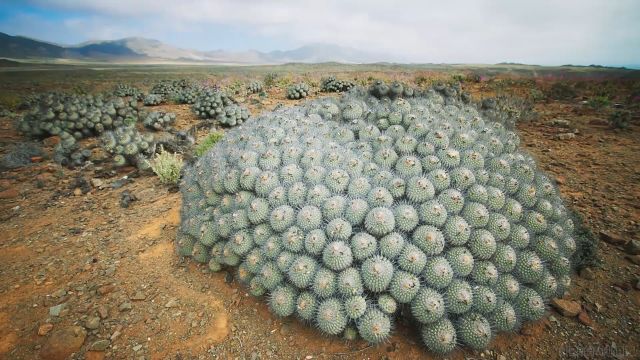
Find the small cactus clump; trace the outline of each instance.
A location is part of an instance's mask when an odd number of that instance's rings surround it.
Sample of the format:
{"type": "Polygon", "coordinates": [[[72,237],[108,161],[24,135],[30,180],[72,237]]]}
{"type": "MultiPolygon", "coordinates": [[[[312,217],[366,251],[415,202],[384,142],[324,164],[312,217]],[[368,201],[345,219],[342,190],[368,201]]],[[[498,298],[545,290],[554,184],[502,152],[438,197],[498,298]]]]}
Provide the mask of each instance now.
{"type": "Polygon", "coordinates": [[[156,94],[152,93],[144,96],[142,101],[145,106],[155,106],[160,105],[165,102],[165,97],[161,94],[156,94]]]}
{"type": "Polygon", "coordinates": [[[202,119],[214,119],[224,125],[232,127],[241,124],[249,118],[250,114],[246,107],[237,103],[236,100],[221,91],[213,89],[209,89],[201,93],[198,99],[194,104],[192,108],[195,114],[202,119]]]}
{"type": "Polygon", "coordinates": [[[459,343],[474,349],[485,349],[498,331],[514,331],[524,322],[542,318],[547,300],[563,294],[570,286],[571,263],[580,254],[572,221],[553,182],[538,169],[532,157],[519,149],[519,136],[499,123],[484,120],[478,109],[463,100],[460,93],[445,87],[432,88],[416,96],[400,83],[373,85],[374,96],[357,87],[338,99],[324,99],[262,115],[226,132],[223,138],[186,170],[180,186],[183,197],[180,226],[176,241],[178,253],[208,265],[215,272],[225,267],[238,267],[239,278],[254,295],[268,294],[269,307],[278,316],[297,316],[316,325],[323,333],[379,343],[388,339],[399,316],[407,317],[418,325],[426,348],[437,355],[451,352],[459,343]]]}
{"type": "Polygon", "coordinates": [[[28,136],[38,138],[57,135],[61,137],[63,133],[67,133],[77,140],[101,134],[106,130],[125,125],[130,125],[138,121],[138,112],[136,100],[127,100],[117,97],[107,97],[100,95],[79,95],[50,93],[41,95],[31,108],[18,122],[18,130],[28,136]]]}
{"type": "Polygon", "coordinates": [[[142,96],[142,92],[138,89],[129,85],[125,84],[117,84],[115,88],[113,93],[115,96],[122,97],[130,97],[137,100],[138,99],[142,96]]]}
{"type": "Polygon", "coordinates": [[[301,82],[301,83],[294,84],[288,87],[287,90],[287,98],[293,100],[303,99],[304,98],[308,96],[310,90],[309,86],[305,83],[301,82]]]}
{"type": "Polygon", "coordinates": [[[160,131],[165,129],[174,123],[176,118],[176,114],[175,113],[160,111],[153,111],[145,116],[143,120],[143,125],[148,128],[154,130],[160,131]]]}
{"type": "Polygon", "coordinates": [[[351,81],[347,80],[339,80],[334,76],[329,76],[322,79],[321,82],[321,92],[344,92],[348,91],[352,88],[355,87],[355,83],[351,81]]]}
{"type": "Polygon", "coordinates": [[[102,146],[105,150],[113,155],[113,162],[114,166],[123,166],[129,164],[135,165],[142,170],[148,169],[149,165],[147,161],[148,156],[154,152],[154,136],[149,133],[139,133],[134,127],[120,127],[112,131],[105,132],[101,137],[102,146]]]}
{"type": "Polygon", "coordinates": [[[248,85],[247,83],[246,89],[248,94],[255,94],[259,93],[263,91],[263,86],[262,82],[258,81],[251,81],[248,85]]]}

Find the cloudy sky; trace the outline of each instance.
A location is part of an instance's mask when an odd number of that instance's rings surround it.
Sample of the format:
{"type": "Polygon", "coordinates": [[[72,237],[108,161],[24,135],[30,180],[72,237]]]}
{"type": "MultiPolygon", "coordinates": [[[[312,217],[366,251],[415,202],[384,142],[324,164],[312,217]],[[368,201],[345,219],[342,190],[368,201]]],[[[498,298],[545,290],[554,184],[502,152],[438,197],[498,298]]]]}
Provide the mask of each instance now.
{"type": "Polygon", "coordinates": [[[0,5],[0,31],[15,35],[22,35],[62,44],[76,44],[84,41],[138,36],[157,39],[177,47],[204,50],[285,50],[313,43],[335,44],[385,55],[386,59],[401,59],[408,62],[461,63],[495,63],[504,61],[550,65],[570,64],[640,65],[640,0],[422,0],[282,0],[278,1],[248,0],[1,0],[0,5]]]}

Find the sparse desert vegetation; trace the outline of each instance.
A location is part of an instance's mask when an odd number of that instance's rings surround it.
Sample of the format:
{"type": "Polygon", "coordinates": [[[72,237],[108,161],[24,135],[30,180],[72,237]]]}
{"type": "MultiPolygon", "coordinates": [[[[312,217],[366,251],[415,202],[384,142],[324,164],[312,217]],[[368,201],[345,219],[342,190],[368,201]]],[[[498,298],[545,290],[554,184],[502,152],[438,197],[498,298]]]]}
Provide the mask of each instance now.
{"type": "Polygon", "coordinates": [[[640,72],[632,70],[588,67],[471,66],[292,64],[279,66],[59,66],[42,70],[10,66],[2,69],[0,193],[2,284],[0,288],[0,357],[21,359],[75,354],[75,358],[375,358],[517,359],[588,357],[584,349],[605,350],[610,357],[631,358],[639,353],[640,265],[640,164],[636,158],[640,147],[640,72]]]}

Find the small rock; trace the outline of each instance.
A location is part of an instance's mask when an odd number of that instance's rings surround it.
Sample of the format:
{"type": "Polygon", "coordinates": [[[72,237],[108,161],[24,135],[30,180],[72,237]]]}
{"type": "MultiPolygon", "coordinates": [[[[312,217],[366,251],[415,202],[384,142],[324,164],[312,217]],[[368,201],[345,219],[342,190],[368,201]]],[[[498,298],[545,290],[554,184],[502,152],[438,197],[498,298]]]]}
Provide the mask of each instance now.
{"type": "Polygon", "coordinates": [[[86,332],[81,326],[71,326],[54,331],[40,350],[40,357],[43,359],[66,359],[81,348],[86,338],[86,332]]]}
{"type": "Polygon", "coordinates": [[[550,314],[549,318],[548,318],[550,322],[555,324],[558,325],[559,323],[558,319],[555,316],[551,315],[550,314]]]}
{"type": "Polygon", "coordinates": [[[255,352],[252,352],[250,356],[250,360],[258,360],[259,358],[259,357],[258,353],[254,351],[255,352]]]}
{"type": "Polygon", "coordinates": [[[626,240],[620,236],[603,230],[599,232],[600,239],[604,241],[613,245],[624,245],[626,242],[626,240]]]}
{"type": "Polygon", "coordinates": [[[625,250],[628,254],[633,255],[640,255],[640,241],[634,239],[630,241],[625,245],[625,250]]]}
{"type": "Polygon", "coordinates": [[[104,184],[104,183],[101,179],[97,178],[92,178],[90,181],[93,187],[96,188],[102,188],[104,184]]]}
{"type": "Polygon", "coordinates": [[[113,341],[118,338],[121,334],[121,332],[117,330],[111,335],[110,339],[113,341]]]}
{"type": "Polygon", "coordinates": [[[138,198],[127,190],[125,190],[121,193],[120,206],[123,208],[128,208],[131,203],[138,200],[138,198]]]}
{"type": "Polygon", "coordinates": [[[66,304],[67,303],[63,303],[58,305],[50,307],[49,310],[49,315],[52,316],[59,316],[62,310],[65,308],[66,304]]]}
{"type": "Polygon", "coordinates": [[[548,122],[549,125],[564,128],[570,128],[571,126],[571,122],[567,120],[563,119],[554,119],[548,122]]]}
{"type": "Polygon", "coordinates": [[[578,315],[578,320],[583,324],[589,327],[591,327],[593,326],[593,322],[592,320],[586,311],[582,310],[578,315]]]}
{"type": "Polygon", "coordinates": [[[624,257],[631,262],[637,265],[640,265],[640,255],[628,255],[624,257]]]}
{"type": "Polygon", "coordinates": [[[640,290],[640,279],[637,279],[635,284],[634,286],[636,290],[640,290]]]}
{"type": "Polygon", "coordinates": [[[557,136],[554,137],[559,140],[566,140],[573,139],[575,138],[575,134],[573,133],[563,133],[555,135],[557,136]]]}
{"type": "Polygon", "coordinates": [[[38,329],[38,335],[40,336],[44,336],[48,334],[53,328],[54,325],[50,323],[47,323],[40,325],[38,329]]]}
{"type": "Polygon", "coordinates": [[[133,347],[133,351],[137,352],[142,349],[142,345],[139,344],[133,347]]]}
{"type": "Polygon", "coordinates": [[[498,355],[497,360],[507,360],[506,356],[502,355],[498,355]]]}
{"type": "Polygon", "coordinates": [[[105,351],[110,345],[110,341],[106,339],[102,339],[104,340],[99,340],[94,342],[90,347],[89,350],[94,351],[105,351]]]}
{"type": "Polygon", "coordinates": [[[146,299],[146,296],[141,291],[137,291],[131,298],[131,300],[138,301],[142,301],[146,299]]]}
{"type": "Polygon", "coordinates": [[[97,294],[103,295],[103,296],[112,292],[115,288],[115,286],[111,285],[106,285],[99,287],[97,291],[99,293],[97,294]]]}
{"type": "Polygon", "coordinates": [[[132,304],[129,302],[125,302],[121,304],[118,309],[119,309],[120,312],[128,311],[132,309],[132,304]]]}
{"type": "Polygon", "coordinates": [[[0,199],[10,199],[17,198],[19,195],[19,193],[17,189],[15,188],[10,188],[0,192],[0,199]]]}
{"type": "Polygon", "coordinates": [[[165,308],[173,308],[178,306],[178,303],[176,299],[174,298],[172,299],[171,299],[165,304],[165,308]]]}
{"type": "Polygon", "coordinates": [[[86,320],[85,325],[86,328],[92,330],[94,330],[98,328],[100,324],[100,318],[98,317],[90,317],[90,318],[86,320]]]}
{"type": "Polygon", "coordinates": [[[577,302],[572,300],[558,299],[556,298],[551,301],[551,305],[562,315],[568,317],[573,317],[578,315],[582,309],[580,304],[577,302]]]}
{"type": "Polygon", "coordinates": [[[587,267],[588,268],[583,268],[580,272],[580,276],[588,280],[592,280],[595,279],[595,275],[592,269],[587,267]]]}
{"type": "Polygon", "coordinates": [[[79,188],[75,188],[73,192],[74,196],[81,196],[83,193],[81,189],[79,188]]]}
{"type": "Polygon", "coordinates": [[[106,306],[102,305],[99,305],[97,310],[100,317],[100,318],[105,319],[107,318],[109,314],[108,309],[106,306]]]}

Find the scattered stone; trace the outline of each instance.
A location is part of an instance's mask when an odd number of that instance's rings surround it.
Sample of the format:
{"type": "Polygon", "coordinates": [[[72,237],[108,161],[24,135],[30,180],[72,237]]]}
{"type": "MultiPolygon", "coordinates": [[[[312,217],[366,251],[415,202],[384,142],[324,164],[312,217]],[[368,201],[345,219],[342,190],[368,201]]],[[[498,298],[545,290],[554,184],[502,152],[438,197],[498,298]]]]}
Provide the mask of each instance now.
{"type": "Polygon", "coordinates": [[[103,296],[112,292],[115,288],[115,286],[111,285],[106,285],[99,287],[97,291],[98,293],[99,294],[103,296]]]}
{"type": "Polygon", "coordinates": [[[137,352],[142,349],[142,345],[139,344],[133,347],[133,351],[137,352]]]}
{"type": "Polygon", "coordinates": [[[40,350],[40,358],[46,360],[51,360],[66,359],[79,350],[85,341],[86,336],[86,332],[81,326],[71,326],[54,331],[40,350]]]}
{"type": "Polygon", "coordinates": [[[86,328],[92,330],[98,329],[98,328],[100,325],[100,318],[98,317],[90,317],[90,318],[86,320],[85,325],[86,328]]]}
{"type": "Polygon", "coordinates": [[[131,298],[131,300],[136,301],[142,301],[146,299],[146,296],[141,291],[137,291],[131,298]]]}
{"type": "Polygon", "coordinates": [[[102,305],[100,305],[97,310],[98,314],[102,320],[107,318],[109,314],[108,309],[106,306],[102,305]]]}
{"type": "Polygon", "coordinates": [[[56,317],[60,315],[61,311],[65,308],[66,304],[67,303],[63,303],[58,305],[50,307],[49,310],[49,315],[52,316],[56,316],[56,317]]]}
{"type": "Polygon", "coordinates": [[[99,340],[94,342],[90,347],[89,350],[92,351],[105,351],[110,345],[110,341],[106,339],[102,339],[104,340],[99,340]]]}
{"type": "Polygon", "coordinates": [[[580,272],[580,276],[588,280],[593,280],[595,279],[595,275],[592,269],[587,267],[588,268],[583,268],[580,272]]]}
{"type": "Polygon", "coordinates": [[[118,338],[121,334],[121,332],[117,330],[111,335],[111,338],[110,336],[111,341],[113,341],[118,338]]]}
{"type": "Polygon", "coordinates": [[[95,188],[102,188],[104,184],[104,183],[101,179],[97,178],[92,178],[90,181],[92,186],[95,188]]]}
{"type": "Polygon", "coordinates": [[[625,250],[628,254],[633,255],[640,255],[640,241],[634,239],[630,241],[625,245],[625,250]]]}
{"type": "Polygon", "coordinates": [[[637,265],[640,265],[640,255],[628,255],[624,257],[631,262],[637,265]]]}
{"type": "Polygon", "coordinates": [[[554,137],[559,140],[566,140],[573,139],[576,137],[575,134],[576,133],[563,133],[555,135],[557,136],[554,137]]]}
{"type": "Polygon", "coordinates": [[[626,240],[620,236],[607,231],[603,230],[599,232],[600,239],[604,241],[613,245],[624,245],[626,242],[626,240]]]}
{"type": "Polygon", "coordinates": [[[555,324],[558,325],[560,324],[559,320],[555,317],[556,316],[550,315],[548,319],[549,319],[550,322],[555,324]]]}
{"type": "Polygon", "coordinates": [[[121,193],[120,206],[123,208],[128,208],[131,203],[138,200],[138,198],[133,194],[128,191],[130,190],[125,190],[121,193]]]}
{"type": "Polygon", "coordinates": [[[571,127],[571,123],[569,120],[561,119],[554,119],[548,122],[549,125],[564,128],[569,128],[571,127]]]}
{"type": "Polygon", "coordinates": [[[171,298],[165,305],[165,308],[173,308],[178,306],[178,303],[176,299],[175,298],[171,298]]]}
{"type": "Polygon", "coordinates": [[[52,297],[61,298],[67,294],[67,291],[64,289],[60,289],[51,294],[52,297]]]}
{"type": "Polygon", "coordinates": [[[582,310],[578,315],[578,320],[583,324],[589,327],[593,327],[593,322],[592,320],[586,311],[582,310]]]}
{"type": "Polygon", "coordinates": [[[53,328],[55,326],[51,323],[47,323],[40,325],[38,329],[38,335],[40,336],[44,336],[48,334],[53,328]]]}
{"type": "Polygon", "coordinates": [[[551,301],[551,305],[562,315],[568,317],[573,317],[578,315],[582,309],[580,304],[577,302],[572,300],[558,299],[556,298],[551,301]]]}
{"type": "Polygon", "coordinates": [[[81,196],[82,194],[82,190],[79,188],[75,188],[73,192],[74,196],[81,196]]]}
{"type": "Polygon", "coordinates": [[[10,188],[0,192],[0,199],[10,199],[17,198],[19,195],[19,193],[17,189],[15,188],[10,188]]]}
{"type": "Polygon", "coordinates": [[[119,309],[120,312],[128,311],[132,309],[132,304],[129,302],[125,302],[121,304],[118,309],[119,309]]]}

